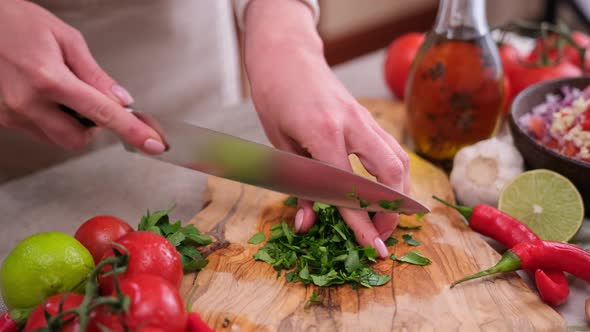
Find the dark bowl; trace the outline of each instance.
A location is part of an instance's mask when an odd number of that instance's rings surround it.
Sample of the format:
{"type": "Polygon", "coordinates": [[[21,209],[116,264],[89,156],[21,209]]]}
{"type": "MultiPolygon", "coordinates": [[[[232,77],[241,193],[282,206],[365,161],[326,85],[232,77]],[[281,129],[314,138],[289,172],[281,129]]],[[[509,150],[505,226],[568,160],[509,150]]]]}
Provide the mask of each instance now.
{"type": "Polygon", "coordinates": [[[568,157],[556,151],[550,149],[538,143],[525,132],[518,122],[518,119],[527,112],[531,112],[534,107],[545,102],[546,95],[550,93],[560,93],[560,88],[566,85],[578,88],[583,89],[590,85],[590,76],[569,78],[546,81],[530,86],[517,95],[512,104],[509,119],[509,126],[514,140],[514,144],[523,156],[527,168],[534,169],[542,168],[552,170],[563,175],[571,181],[577,188],[580,192],[584,200],[586,215],[590,215],[590,163],[568,157]]]}

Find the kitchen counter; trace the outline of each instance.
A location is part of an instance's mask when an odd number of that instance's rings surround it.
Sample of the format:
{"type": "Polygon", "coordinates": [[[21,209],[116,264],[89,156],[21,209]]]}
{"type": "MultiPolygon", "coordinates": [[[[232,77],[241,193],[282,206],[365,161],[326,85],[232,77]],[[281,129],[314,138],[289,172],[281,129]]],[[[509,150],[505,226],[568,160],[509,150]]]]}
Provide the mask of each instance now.
{"type": "MultiPolygon", "coordinates": [[[[204,189],[206,175],[125,152],[120,144],[97,151],[25,177],[8,182],[0,186],[0,210],[2,214],[0,221],[0,261],[23,238],[33,233],[45,231],[62,231],[72,234],[80,223],[96,214],[114,214],[136,225],[145,210],[163,209],[176,204],[171,217],[187,221],[198,212],[201,206],[201,193],[204,189]]],[[[355,96],[382,98],[391,98],[382,77],[383,51],[379,51],[335,67],[335,73],[355,96]]],[[[268,143],[250,102],[211,112],[203,111],[203,117],[199,118],[196,109],[194,122],[200,125],[263,143],[268,143]]],[[[571,294],[567,304],[556,309],[567,319],[571,331],[590,331],[585,320],[584,302],[590,295],[590,288],[582,281],[577,279],[571,283],[571,294]]],[[[576,242],[590,244],[590,226],[586,223],[576,242]]]]}

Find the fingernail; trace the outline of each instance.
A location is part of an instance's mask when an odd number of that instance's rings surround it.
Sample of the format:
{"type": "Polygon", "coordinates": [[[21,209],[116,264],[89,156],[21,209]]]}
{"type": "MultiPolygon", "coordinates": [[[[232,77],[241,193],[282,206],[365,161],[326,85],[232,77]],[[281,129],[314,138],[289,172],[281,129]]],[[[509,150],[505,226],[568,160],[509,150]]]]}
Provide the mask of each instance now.
{"type": "Polygon", "coordinates": [[[115,96],[117,96],[125,105],[129,105],[133,103],[134,101],[133,97],[132,97],[126,89],[121,86],[117,84],[116,84],[111,87],[111,90],[115,96]]]}
{"type": "Polygon", "coordinates": [[[165,150],[165,145],[160,142],[152,138],[148,138],[144,143],[143,146],[144,150],[149,153],[154,154],[160,154],[164,152],[165,150]]]}
{"type": "Polygon", "coordinates": [[[301,228],[302,224],[304,215],[304,211],[303,209],[299,209],[296,214],[295,217],[295,221],[294,223],[296,233],[297,231],[298,233],[301,228]]]}
{"type": "Polygon", "coordinates": [[[380,256],[384,258],[388,256],[388,250],[384,242],[381,238],[376,238],[374,241],[374,245],[380,256]]]}

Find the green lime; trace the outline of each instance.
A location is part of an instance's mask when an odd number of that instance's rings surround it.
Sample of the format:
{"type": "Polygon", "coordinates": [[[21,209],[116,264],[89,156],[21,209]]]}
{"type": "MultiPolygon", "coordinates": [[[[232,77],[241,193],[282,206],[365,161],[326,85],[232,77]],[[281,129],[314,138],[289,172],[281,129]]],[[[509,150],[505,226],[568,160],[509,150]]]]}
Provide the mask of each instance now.
{"type": "Polygon", "coordinates": [[[582,197],[574,185],[565,177],[555,172],[543,169],[539,169],[522,173],[503,188],[499,198],[499,209],[525,223],[542,239],[567,242],[571,240],[577,233],[582,225],[584,217],[584,207],[582,197]]]}
{"type": "Polygon", "coordinates": [[[0,269],[0,292],[5,303],[9,309],[24,309],[33,307],[39,304],[45,299],[52,295],[68,291],[82,290],[85,280],[94,267],[94,262],[91,254],[82,244],[73,237],[67,234],[58,232],[46,232],[30,236],[21,241],[6,257],[0,269]]]}

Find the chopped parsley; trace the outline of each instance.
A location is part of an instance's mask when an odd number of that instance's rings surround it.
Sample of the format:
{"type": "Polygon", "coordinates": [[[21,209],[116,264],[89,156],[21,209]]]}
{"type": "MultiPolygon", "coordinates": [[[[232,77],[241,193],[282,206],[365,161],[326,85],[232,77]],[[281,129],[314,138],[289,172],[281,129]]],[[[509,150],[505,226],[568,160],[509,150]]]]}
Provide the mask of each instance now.
{"type": "Polygon", "coordinates": [[[421,243],[413,238],[413,233],[409,232],[411,233],[403,234],[402,237],[405,243],[411,246],[419,246],[420,244],[421,243]]]}
{"type": "Polygon", "coordinates": [[[385,245],[389,247],[394,245],[398,243],[400,243],[398,242],[400,241],[395,238],[391,237],[389,238],[385,241],[385,245]]]}
{"type": "Polygon", "coordinates": [[[346,224],[335,207],[322,203],[315,202],[313,208],[317,215],[316,223],[304,234],[294,233],[285,222],[271,226],[271,235],[263,247],[259,248],[254,258],[272,265],[280,275],[283,270],[288,271],[284,276],[288,282],[301,282],[305,284],[313,284],[320,287],[343,284],[360,285],[366,287],[379,286],[385,284],[392,278],[388,275],[378,274],[369,264],[376,261],[378,254],[374,248],[358,246],[354,238],[354,234],[346,224]]]}
{"type": "Polygon", "coordinates": [[[248,240],[249,245],[250,244],[258,244],[264,241],[265,240],[265,236],[263,232],[259,232],[255,234],[248,240]]]}
{"type": "Polygon", "coordinates": [[[381,200],[378,202],[381,207],[387,210],[394,211],[395,211],[400,207],[403,202],[402,198],[397,200],[390,201],[388,200],[381,200]]]}
{"type": "Polygon", "coordinates": [[[395,254],[390,255],[390,259],[400,262],[415,265],[423,266],[431,264],[431,260],[423,256],[417,251],[411,251],[400,257],[399,258],[395,256],[395,254]]]}

